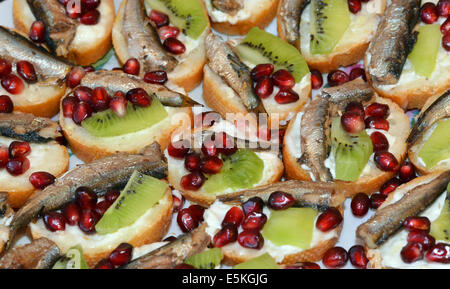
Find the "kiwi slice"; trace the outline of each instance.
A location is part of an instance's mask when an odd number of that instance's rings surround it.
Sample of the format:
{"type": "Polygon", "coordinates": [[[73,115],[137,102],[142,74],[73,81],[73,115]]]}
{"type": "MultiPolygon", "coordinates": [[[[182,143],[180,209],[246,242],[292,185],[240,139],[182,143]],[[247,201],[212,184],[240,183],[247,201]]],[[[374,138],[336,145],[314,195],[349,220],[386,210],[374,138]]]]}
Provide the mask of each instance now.
{"type": "Polygon", "coordinates": [[[82,248],[80,245],[76,245],[68,250],[66,254],[57,261],[54,265],[52,269],[89,269],[89,267],[84,257],[82,248]]]}
{"type": "Polygon", "coordinates": [[[280,268],[273,258],[267,253],[264,254],[257,257],[247,261],[234,266],[233,269],[280,269],[280,268]]]}
{"type": "Polygon", "coordinates": [[[430,77],[433,72],[435,68],[436,64],[437,55],[440,49],[442,33],[441,33],[439,24],[433,24],[431,25],[425,25],[419,26],[418,31],[418,35],[417,40],[411,52],[408,57],[416,73],[421,76],[430,77]]]}
{"type": "Polygon", "coordinates": [[[450,203],[449,199],[445,199],[445,204],[438,219],[435,220],[431,225],[430,233],[436,240],[440,240],[448,242],[450,241],[450,203]]]}
{"type": "Polygon", "coordinates": [[[341,125],[340,117],[337,117],[332,120],[331,137],[332,148],[331,153],[333,153],[335,157],[335,178],[344,181],[354,181],[358,179],[367,163],[373,151],[373,146],[370,138],[365,130],[356,135],[351,135],[344,131],[341,125]]]}
{"type": "Polygon", "coordinates": [[[166,13],[169,17],[171,23],[181,29],[185,34],[191,38],[196,39],[202,35],[208,24],[208,21],[204,12],[203,5],[200,0],[145,0],[145,4],[151,8],[166,13]]]}
{"type": "Polygon", "coordinates": [[[241,189],[247,189],[252,187],[259,182],[262,177],[264,168],[264,162],[258,157],[256,153],[248,149],[239,149],[236,153],[223,159],[224,164],[220,172],[217,174],[209,176],[203,187],[206,192],[211,193],[219,193],[229,189],[235,191],[241,189]]]}
{"type": "Polygon", "coordinates": [[[419,153],[419,156],[425,164],[426,168],[431,168],[441,161],[445,160],[450,158],[450,144],[447,137],[444,136],[450,136],[450,119],[445,119],[438,122],[434,130],[429,138],[425,143],[419,153]]]}
{"type": "Polygon", "coordinates": [[[167,117],[168,114],[163,105],[154,97],[152,103],[149,107],[138,107],[128,102],[126,115],[124,117],[120,117],[111,110],[110,109],[93,114],[90,118],[85,119],[81,124],[83,128],[87,130],[92,135],[98,137],[113,137],[136,132],[150,127],[158,123],[167,117]]]}
{"type": "Polygon", "coordinates": [[[350,25],[350,13],[347,0],[311,0],[310,9],[310,52],[313,54],[327,54],[331,53],[350,25]]]}
{"type": "Polygon", "coordinates": [[[187,258],[184,261],[184,263],[194,266],[197,269],[213,269],[217,267],[221,262],[223,258],[223,254],[220,248],[214,248],[202,252],[187,258]]]}
{"type": "Polygon", "coordinates": [[[310,248],[311,242],[313,235],[315,220],[318,214],[318,212],[312,208],[288,208],[290,209],[275,211],[272,210],[269,218],[263,229],[262,234],[265,239],[270,241],[277,246],[288,245],[294,246],[305,250],[310,248]]]}
{"type": "Polygon", "coordinates": [[[276,70],[285,69],[291,72],[297,82],[299,82],[309,71],[306,61],[296,48],[272,34],[258,28],[254,27],[249,32],[240,44],[236,46],[236,50],[240,58],[255,65],[266,63],[272,63],[276,70]]]}
{"type": "Polygon", "coordinates": [[[134,171],[127,184],[118,197],[95,226],[97,233],[102,235],[116,232],[120,229],[128,226],[132,224],[143,215],[151,208],[160,201],[168,187],[167,183],[153,177],[134,171]]]}

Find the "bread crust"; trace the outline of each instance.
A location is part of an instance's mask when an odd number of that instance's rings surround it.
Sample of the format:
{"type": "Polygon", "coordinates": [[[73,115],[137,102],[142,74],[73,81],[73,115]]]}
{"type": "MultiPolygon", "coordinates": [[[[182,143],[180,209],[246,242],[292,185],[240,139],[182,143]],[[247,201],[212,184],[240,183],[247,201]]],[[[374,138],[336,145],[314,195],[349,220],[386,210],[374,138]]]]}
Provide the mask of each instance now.
{"type": "Polygon", "coordinates": [[[14,110],[26,113],[30,113],[36,116],[42,117],[46,117],[50,118],[54,116],[58,113],[59,109],[59,103],[61,98],[65,93],[67,89],[64,83],[61,88],[55,90],[54,94],[45,94],[45,100],[40,102],[29,104],[18,104],[14,102],[14,96],[11,97],[14,103],[14,110]]]}

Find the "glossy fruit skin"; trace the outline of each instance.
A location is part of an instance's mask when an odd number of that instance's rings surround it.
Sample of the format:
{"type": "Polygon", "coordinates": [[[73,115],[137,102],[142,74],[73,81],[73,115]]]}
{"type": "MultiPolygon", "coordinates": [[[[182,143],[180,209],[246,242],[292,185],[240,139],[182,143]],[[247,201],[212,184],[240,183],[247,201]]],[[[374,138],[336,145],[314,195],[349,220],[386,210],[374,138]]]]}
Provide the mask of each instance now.
{"type": "Polygon", "coordinates": [[[330,269],[336,269],[341,268],[346,265],[346,264],[348,260],[348,254],[346,250],[344,248],[340,247],[334,247],[330,249],[324,254],[322,261],[325,266],[330,269]]]}
{"type": "Polygon", "coordinates": [[[367,80],[366,77],[364,68],[356,67],[352,69],[349,76],[350,81],[360,77],[365,81],[367,80]]]}
{"type": "Polygon", "coordinates": [[[352,14],[357,14],[361,9],[361,0],[348,0],[348,4],[350,12],[354,13],[352,14]]]}
{"type": "Polygon", "coordinates": [[[98,221],[99,221],[100,217],[94,210],[88,209],[82,209],[79,222],[79,227],[83,232],[87,234],[94,233],[95,231],[95,226],[98,221]]]}
{"type": "Polygon", "coordinates": [[[114,266],[118,267],[122,266],[131,261],[132,258],[133,246],[127,243],[121,243],[117,248],[113,250],[109,256],[109,260],[114,266]]]}
{"type": "Polygon", "coordinates": [[[186,190],[197,191],[204,184],[205,180],[205,179],[204,175],[200,172],[191,172],[191,173],[182,177],[180,183],[182,188],[186,190]]]}
{"type": "Polygon", "coordinates": [[[0,169],[5,167],[7,164],[9,160],[9,151],[8,147],[1,147],[0,145],[0,169]]]}
{"type": "Polygon", "coordinates": [[[245,230],[238,234],[238,243],[243,247],[257,250],[262,248],[264,244],[264,239],[263,237],[259,232],[251,230],[245,230]]]}
{"type": "Polygon", "coordinates": [[[76,189],[75,194],[75,199],[77,203],[80,207],[82,209],[89,209],[94,210],[96,206],[98,198],[96,194],[89,188],[85,187],[80,187],[76,189]]]}
{"type": "Polygon", "coordinates": [[[435,245],[426,253],[426,257],[429,261],[447,264],[450,264],[450,244],[443,243],[439,243],[435,245]]]}
{"type": "Polygon", "coordinates": [[[151,105],[152,101],[152,99],[143,88],[136,88],[131,90],[126,94],[126,97],[129,101],[135,105],[142,107],[147,107],[151,105]]]}
{"type": "Polygon", "coordinates": [[[71,96],[67,96],[69,97],[65,97],[62,102],[62,108],[64,117],[71,118],[73,117],[73,113],[75,109],[75,108],[79,101],[75,97],[71,96]]]}
{"type": "Polygon", "coordinates": [[[33,22],[31,26],[29,36],[32,41],[38,43],[43,43],[45,40],[45,24],[41,21],[37,20],[33,22]]]}
{"type": "Polygon", "coordinates": [[[169,38],[177,38],[180,32],[180,30],[178,27],[172,26],[164,26],[158,29],[158,34],[160,38],[161,41],[163,41],[169,38]]]}
{"type": "Polygon", "coordinates": [[[214,141],[208,140],[203,142],[201,150],[204,156],[209,157],[217,156],[218,153],[217,148],[217,147],[214,141]]]}
{"type": "Polygon", "coordinates": [[[10,143],[9,148],[9,154],[11,158],[22,156],[26,156],[30,154],[31,150],[30,144],[28,142],[20,141],[14,141],[10,143]]]}
{"type": "Polygon", "coordinates": [[[440,16],[444,17],[448,17],[450,14],[450,1],[448,0],[439,0],[438,4],[437,5],[437,9],[440,16]]]}
{"type": "Polygon", "coordinates": [[[196,217],[193,213],[189,208],[184,208],[179,211],[177,217],[177,222],[181,230],[186,233],[189,232],[198,227],[199,223],[198,219],[196,217]]]}
{"type": "Polygon", "coordinates": [[[185,46],[182,42],[175,38],[167,38],[163,43],[163,47],[169,52],[173,54],[178,55],[182,54],[186,51],[186,47],[185,46]]]}
{"type": "Polygon", "coordinates": [[[382,133],[378,131],[374,131],[370,136],[372,143],[374,152],[378,152],[387,151],[389,148],[389,143],[385,135],[382,133]]]}
{"type": "Polygon", "coordinates": [[[376,103],[372,103],[365,109],[366,116],[370,117],[371,116],[376,117],[387,118],[388,117],[390,113],[390,109],[388,105],[384,104],[376,103]]]}
{"type": "Polygon", "coordinates": [[[126,115],[127,109],[127,105],[128,101],[127,101],[126,97],[118,95],[117,94],[111,99],[109,103],[109,107],[114,113],[120,117],[124,117],[126,115]]]}
{"type": "Polygon", "coordinates": [[[85,25],[94,25],[98,24],[100,16],[100,12],[97,10],[91,10],[81,15],[80,20],[81,23],[85,25]]]}
{"type": "Polygon", "coordinates": [[[374,159],[376,165],[380,170],[385,171],[394,171],[396,170],[398,166],[398,162],[394,155],[392,153],[388,152],[375,152],[374,159]]]}
{"type": "Polygon", "coordinates": [[[79,86],[74,90],[73,95],[80,101],[82,101],[91,104],[92,102],[93,91],[91,88],[84,86],[79,86]]]}
{"type": "Polygon", "coordinates": [[[91,72],[95,72],[95,68],[92,66],[83,66],[84,71],[87,73],[91,72]]]}
{"type": "Polygon", "coordinates": [[[61,214],[56,212],[50,212],[45,214],[43,218],[44,222],[45,225],[48,230],[52,232],[60,231],[64,231],[65,229],[66,221],[65,217],[61,214]]]}
{"type": "Polygon", "coordinates": [[[29,161],[26,157],[20,156],[15,158],[10,159],[6,165],[6,169],[11,175],[16,176],[20,175],[24,173],[28,170],[30,166],[30,162],[29,161]]]}
{"type": "Polygon", "coordinates": [[[329,207],[322,213],[321,213],[317,219],[316,224],[316,228],[323,232],[326,232],[331,230],[335,228],[341,223],[343,219],[341,214],[337,208],[333,207],[329,207]]]}
{"type": "Polygon", "coordinates": [[[254,82],[258,82],[261,79],[265,77],[270,77],[274,70],[274,65],[270,63],[265,63],[267,64],[259,64],[254,67],[251,71],[251,77],[254,82]]]}
{"type": "Polygon", "coordinates": [[[74,88],[80,84],[82,79],[86,74],[85,70],[81,67],[76,67],[72,69],[67,78],[66,83],[69,88],[74,88]]]}
{"type": "Polygon", "coordinates": [[[82,121],[92,116],[92,109],[88,103],[84,102],[80,102],[75,105],[72,118],[75,123],[79,125],[80,125],[82,121]]]}
{"type": "Polygon", "coordinates": [[[15,95],[22,93],[25,87],[23,81],[17,76],[13,74],[10,74],[2,78],[1,83],[2,87],[9,93],[15,95]]]}
{"type": "Polygon", "coordinates": [[[362,193],[357,193],[352,199],[351,203],[351,207],[353,215],[360,217],[366,215],[370,207],[370,200],[368,196],[366,194],[362,193]]]}
{"type": "Polygon", "coordinates": [[[163,85],[168,81],[168,77],[166,72],[164,71],[158,70],[160,71],[154,71],[145,73],[144,78],[143,78],[145,82],[153,84],[158,84],[163,85]]]}
{"type": "Polygon", "coordinates": [[[450,34],[450,17],[448,17],[442,24],[440,27],[440,30],[441,32],[444,36],[450,34]]]}
{"type": "Polygon", "coordinates": [[[87,10],[91,10],[95,9],[100,5],[101,1],[99,0],[81,0],[81,2],[83,9],[87,10]]]}
{"type": "Polygon", "coordinates": [[[343,129],[347,132],[351,134],[357,134],[364,130],[365,129],[365,125],[363,117],[359,114],[354,112],[345,112],[341,117],[341,124],[343,129]]]}
{"type": "Polygon", "coordinates": [[[243,211],[238,207],[234,206],[228,210],[223,220],[221,225],[223,226],[228,225],[235,225],[233,226],[239,227],[243,221],[244,215],[243,211]]]}
{"type": "Polygon", "coordinates": [[[0,113],[10,113],[13,111],[14,107],[13,103],[11,99],[8,95],[0,95],[0,113]]]}
{"type": "Polygon", "coordinates": [[[292,206],[295,202],[295,198],[290,194],[284,192],[278,191],[271,193],[268,200],[268,204],[271,209],[278,210],[283,210],[287,209],[292,206]]]}
{"type": "Polygon", "coordinates": [[[177,196],[173,194],[172,193],[173,205],[173,212],[175,213],[182,209],[182,208],[184,204],[185,200],[184,196],[177,196]]]}
{"type": "Polygon", "coordinates": [[[108,93],[104,87],[97,87],[93,90],[92,99],[92,107],[95,112],[103,111],[109,108],[109,103],[110,105],[111,98],[108,93]]]}
{"type": "Polygon", "coordinates": [[[105,200],[104,200],[97,203],[95,208],[94,211],[98,214],[96,215],[100,216],[100,217],[104,215],[107,210],[108,210],[112,203],[109,202],[105,200]]]}
{"type": "Polygon", "coordinates": [[[377,194],[372,194],[370,198],[371,206],[371,208],[376,210],[377,209],[381,206],[382,203],[386,200],[387,196],[382,194],[376,193],[377,194]]]}
{"type": "Polygon", "coordinates": [[[322,87],[323,83],[323,79],[322,75],[319,70],[313,69],[312,69],[310,70],[311,74],[311,84],[313,89],[319,89],[322,87]]]}
{"type": "Polygon", "coordinates": [[[438,10],[435,4],[430,2],[426,2],[421,8],[420,11],[420,17],[423,22],[427,24],[431,24],[437,21],[439,16],[438,10]]]}
{"type": "Polygon", "coordinates": [[[191,153],[186,156],[184,164],[186,169],[191,172],[199,171],[200,170],[201,160],[200,155],[193,153],[191,153]]]}
{"type": "Polygon", "coordinates": [[[294,265],[285,266],[284,269],[321,269],[319,265],[315,263],[311,262],[302,262],[302,263],[294,265]]]}
{"type": "Polygon", "coordinates": [[[31,84],[37,82],[37,75],[35,70],[33,64],[27,61],[20,61],[16,63],[16,68],[17,72],[26,82],[31,84]]]}
{"type": "Polygon", "coordinates": [[[411,163],[407,162],[400,167],[399,172],[399,177],[402,182],[407,182],[415,178],[416,176],[414,167],[411,163]]]}
{"type": "Polygon", "coordinates": [[[293,88],[295,85],[295,79],[291,73],[287,70],[283,69],[281,69],[277,71],[272,75],[272,80],[274,84],[275,85],[281,88],[293,88]]]}
{"type": "Polygon", "coordinates": [[[263,227],[265,224],[267,220],[267,216],[263,213],[257,212],[252,212],[245,216],[245,217],[242,223],[242,228],[245,230],[251,230],[260,231],[263,227]]]}
{"type": "Polygon", "coordinates": [[[206,174],[218,174],[223,166],[223,161],[219,158],[215,156],[213,157],[208,157],[204,160],[202,161],[201,166],[201,171],[206,174]]]}
{"type": "Polygon", "coordinates": [[[423,249],[421,244],[419,243],[409,243],[403,247],[400,253],[401,257],[403,261],[404,262],[409,264],[417,261],[423,259],[424,255],[423,249]]]}
{"type": "Polygon", "coordinates": [[[344,112],[349,113],[354,113],[360,115],[363,119],[365,116],[365,111],[363,105],[359,102],[350,102],[345,108],[344,112]]]}
{"type": "Polygon", "coordinates": [[[379,191],[380,191],[380,193],[386,196],[387,196],[392,192],[399,186],[402,184],[401,180],[397,178],[392,178],[382,185],[379,191]]]}
{"type": "Polygon", "coordinates": [[[420,243],[425,251],[426,251],[435,245],[435,238],[430,235],[425,231],[422,231],[416,230],[410,232],[407,239],[408,243],[420,243]]]}
{"type": "Polygon", "coordinates": [[[180,140],[169,144],[168,148],[168,152],[169,156],[174,157],[172,158],[180,159],[184,158],[189,151],[189,148],[185,141],[180,140]]]}
{"type": "Polygon", "coordinates": [[[383,130],[388,131],[390,126],[388,121],[386,119],[379,117],[369,117],[365,119],[365,124],[367,129],[368,128],[383,130]]]}
{"type": "Polygon", "coordinates": [[[8,75],[12,72],[12,65],[8,60],[0,58],[0,78],[2,78],[8,75]]]}
{"type": "Polygon", "coordinates": [[[105,200],[111,203],[111,204],[114,203],[115,200],[120,196],[120,192],[115,190],[112,190],[108,191],[105,195],[105,200]]]}
{"type": "Polygon", "coordinates": [[[80,219],[81,214],[81,210],[77,203],[75,202],[70,202],[63,208],[62,212],[66,219],[67,223],[68,224],[72,226],[77,225],[80,219]]]}
{"type": "Polygon", "coordinates": [[[98,262],[94,269],[114,269],[114,265],[108,260],[110,259],[102,259],[102,260],[98,262]]]}
{"type": "Polygon", "coordinates": [[[341,70],[334,70],[329,73],[327,77],[328,84],[331,86],[335,86],[340,85],[349,81],[349,75],[343,71],[341,70]]]}
{"type": "Polygon", "coordinates": [[[262,213],[263,207],[264,207],[264,203],[262,199],[258,197],[253,197],[251,198],[242,204],[242,207],[244,215],[245,216],[253,212],[257,212],[262,213]]]}
{"type": "Polygon", "coordinates": [[[41,190],[50,185],[54,183],[55,179],[55,177],[51,174],[47,172],[35,172],[31,174],[29,178],[30,183],[36,188],[41,190]]]}
{"type": "Polygon", "coordinates": [[[259,98],[264,99],[270,96],[273,92],[273,88],[274,88],[272,80],[268,77],[263,77],[257,82],[255,87],[254,89],[256,94],[259,98]]]}
{"type": "Polygon", "coordinates": [[[213,240],[214,246],[220,248],[228,244],[232,243],[236,241],[238,237],[238,231],[236,226],[232,224],[226,224],[214,235],[213,240]]]}
{"type": "Polygon", "coordinates": [[[365,253],[364,247],[360,245],[355,245],[350,248],[348,252],[350,263],[354,266],[361,269],[366,269],[367,267],[368,261],[369,261],[365,253]]]}
{"type": "Polygon", "coordinates": [[[290,88],[281,88],[274,98],[277,103],[282,104],[286,104],[295,102],[299,100],[299,96],[295,91],[290,88]]]}
{"type": "Polygon", "coordinates": [[[403,225],[404,228],[410,231],[418,231],[416,230],[424,231],[428,233],[430,230],[431,224],[430,220],[426,217],[421,217],[415,216],[417,217],[408,217],[404,220],[403,225]]]}
{"type": "Polygon", "coordinates": [[[229,135],[224,132],[217,133],[214,142],[217,148],[217,152],[228,156],[234,154],[237,150],[237,145],[234,141],[229,135]]]}
{"type": "Polygon", "coordinates": [[[205,209],[205,208],[201,207],[203,206],[197,205],[191,205],[189,208],[190,211],[194,217],[199,223],[203,221],[204,220],[203,217],[205,209]]]}
{"type": "Polygon", "coordinates": [[[150,20],[159,28],[165,26],[167,26],[169,23],[169,19],[168,15],[164,13],[157,10],[152,10],[149,15],[150,20]]]}
{"type": "Polygon", "coordinates": [[[129,58],[123,66],[123,68],[122,68],[125,73],[138,76],[140,72],[140,65],[139,61],[135,58],[129,58]]]}
{"type": "Polygon", "coordinates": [[[442,39],[442,44],[443,48],[447,51],[450,51],[450,34],[446,34],[448,35],[444,35],[442,39]]]}

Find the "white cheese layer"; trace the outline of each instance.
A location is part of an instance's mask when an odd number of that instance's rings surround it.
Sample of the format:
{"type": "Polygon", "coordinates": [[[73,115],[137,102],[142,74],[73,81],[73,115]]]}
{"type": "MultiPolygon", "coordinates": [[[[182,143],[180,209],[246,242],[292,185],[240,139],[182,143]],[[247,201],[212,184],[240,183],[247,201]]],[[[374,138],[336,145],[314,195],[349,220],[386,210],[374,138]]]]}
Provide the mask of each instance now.
{"type": "Polygon", "coordinates": [[[253,13],[257,11],[261,10],[272,2],[272,0],[243,0],[244,7],[238,11],[235,15],[231,15],[217,9],[212,6],[211,0],[204,1],[207,11],[213,22],[227,22],[231,24],[235,24],[240,21],[250,18],[253,13]]]}

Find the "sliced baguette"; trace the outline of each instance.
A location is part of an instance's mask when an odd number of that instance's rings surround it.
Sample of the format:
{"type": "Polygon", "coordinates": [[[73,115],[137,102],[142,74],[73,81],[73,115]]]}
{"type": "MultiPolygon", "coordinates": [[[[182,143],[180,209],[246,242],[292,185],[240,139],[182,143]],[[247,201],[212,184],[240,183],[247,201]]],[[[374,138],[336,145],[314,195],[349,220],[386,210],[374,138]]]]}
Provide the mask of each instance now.
{"type": "MultiPolygon", "coordinates": [[[[75,37],[69,47],[70,51],[68,60],[78,65],[89,65],[95,63],[105,55],[112,47],[111,38],[111,34],[115,13],[114,0],[102,0],[100,5],[97,9],[100,13],[100,20],[98,24],[90,26],[80,24],[77,29],[75,37]]],[[[31,24],[36,20],[26,0],[13,0],[13,19],[16,29],[28,35],[30,30],[31,24]]]]}

